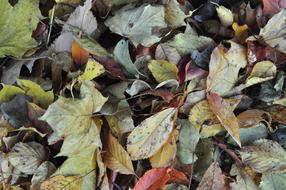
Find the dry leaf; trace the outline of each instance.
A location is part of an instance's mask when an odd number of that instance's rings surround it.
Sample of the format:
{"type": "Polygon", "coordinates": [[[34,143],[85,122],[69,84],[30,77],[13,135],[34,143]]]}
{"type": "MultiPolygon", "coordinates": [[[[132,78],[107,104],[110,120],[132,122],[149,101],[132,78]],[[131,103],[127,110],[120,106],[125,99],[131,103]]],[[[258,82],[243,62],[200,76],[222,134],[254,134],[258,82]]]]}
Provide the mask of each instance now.
{"type": "Polygon", "coordinates": [[[61,189],[70,190],[78,190],[80,186],[81,178],[77,176],[66,176],[68,177],[57,175],[59,176],[55,176],[43,182],[40,187],[40,190],[57,190],[61,189]]]}

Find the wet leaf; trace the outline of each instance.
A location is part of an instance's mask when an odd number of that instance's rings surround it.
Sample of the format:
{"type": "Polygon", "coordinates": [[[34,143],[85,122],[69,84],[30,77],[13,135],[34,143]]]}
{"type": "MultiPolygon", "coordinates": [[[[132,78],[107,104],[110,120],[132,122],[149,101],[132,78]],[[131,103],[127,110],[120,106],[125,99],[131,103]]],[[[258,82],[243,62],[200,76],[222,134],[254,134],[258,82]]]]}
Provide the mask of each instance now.
{"type": "Polygon", "coordinates": [[[161,111],[150,117],[141,122],[131,133],[128,137],[127,146],[127,150],[130,155],[132,160],[144,159],[152,156],[159,150],[168,139],[171,132],[173,128],[173,123],[172,118],[175,113],[176,109],[174,108],[168,108],[168,109],[161,111]]]}

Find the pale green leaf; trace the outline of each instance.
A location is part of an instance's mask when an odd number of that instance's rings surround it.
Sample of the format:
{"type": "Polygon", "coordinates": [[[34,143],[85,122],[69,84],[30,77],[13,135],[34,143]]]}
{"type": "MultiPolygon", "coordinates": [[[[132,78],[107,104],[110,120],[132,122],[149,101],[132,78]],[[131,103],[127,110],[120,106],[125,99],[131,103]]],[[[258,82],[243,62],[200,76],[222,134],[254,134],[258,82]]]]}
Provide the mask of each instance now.
{"type": "Polygon", "coordinates": [[[6,102],[11,100],[16,94],[20,94],[25,93],[21,88],[14,86],[9,85],[1,84],[2,88],[0,91],[0,103],[6,102]]]}
{"type": "Polygon", "coordinates": [[[170,0],[168,4],[166,5],[165,10],[165,18],[169,26],[174,27],[178,27],[186,25],[186,22],[185,24],[184,20],[186,17],[185,13],[184,13],[180,7],[180,5],[177,0],[170,0]]]}
{"type": "Polygon", "coordinates": [[[244,171],[244,169],[238,167],[234,164],[233,164],[230,172],[231,176],[235,176],[235,180],[236,179],[234,182],[230,183],[230,186],[231,190],[258,190],[258,188],[255,184],[254,180],[248,175],[246,171],[244,171]]]}
{"type": "Polygon", "coordinates": [[[39,0],[24,0],[18,1],[18,3],[13,7],[10,5],[8,0],[1,0],[0,5],[0,10],[1,14],[0,19],[0,57],[4,57],[5,55],[17,57],[21,57],[26,51],[37,46],[37,42],[31,37],[33,32],[36,28],[40,18],[41,14],[39,8],[39,0]]]}
{"type": "Polygon", "coordinates": [[[108,19],[105,23],[109,28],[113,32],[128,38],[136,45],[141,44],[144,46],[148,47],[161,40],[161,38],[156,35],[153,30],[163,28],[167,26],[164,17],[165,15],[163,6],[154,6],[145,4],[137,8],[131,5],[128,5],[120,9],[119,11],[115,12],[115,16],[108,19]]]}
{"type": "Polygon", "coordinates": [[[214,42],[212,39],[207,37],[190,34],[185,34],[182,33],[178,34],[173,38],[165,43],[167,45],[170,47],[174,48],[182,55],[191,53],[195,50],[202,50],[214,42]]]}

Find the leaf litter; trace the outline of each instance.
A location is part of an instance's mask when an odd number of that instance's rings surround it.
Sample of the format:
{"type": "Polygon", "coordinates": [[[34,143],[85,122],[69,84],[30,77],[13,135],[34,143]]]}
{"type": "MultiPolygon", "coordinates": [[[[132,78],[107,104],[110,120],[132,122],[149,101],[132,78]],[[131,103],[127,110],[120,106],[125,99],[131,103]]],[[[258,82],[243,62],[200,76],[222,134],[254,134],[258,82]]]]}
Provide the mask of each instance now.
{"type": "Polygon", "coordinates": [[[111,189],[158,190],[190,189],[231,190],[282,190],[286,189],[286,119],[285,71],[286,59],[286,3],[282,0],[203,0],[187,1],[183,0],[151,1],[123,0],[57,0],[53,1],[37,0],[1,0],[0,5],[0,67],[1,71],[0,100],[0,189],[27,190],[60,190],[64,189],[77,190],[111,189]]]}

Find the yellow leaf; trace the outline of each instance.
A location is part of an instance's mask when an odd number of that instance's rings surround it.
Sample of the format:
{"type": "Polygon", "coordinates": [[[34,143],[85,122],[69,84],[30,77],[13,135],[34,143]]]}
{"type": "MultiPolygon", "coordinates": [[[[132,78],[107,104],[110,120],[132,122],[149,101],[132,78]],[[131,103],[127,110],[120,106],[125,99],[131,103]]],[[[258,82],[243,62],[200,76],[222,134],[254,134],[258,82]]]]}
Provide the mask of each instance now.
{"type": "MultiPolygon", "coordinates": [[[[222,126],[217,118],[211,110],[209,106],[209,103],[205,100],[198,102],[190,111],[189,116],[189,120],[193,125],[196,128],[200,131],[201,138],[205,138],[213,136],[224,130],[223,126],[222,126]]],[[[240,100],[234,99],[229,99],[225,100],[231,105],[231,107],[233,111],[238,104],[240,100]]]]}
{"type": "Polygon", "coordinates": [[[178,69],[176,65],[165,60],[151,60],[148,65],[148,69],[149,69],[156,80],[156,81],[160,83],[170,79],[177,79],[178,71],[178,69]]]}
{"type": "Polygon", "coordinates": [[[177,141],[179,133],[177,129],[174,129],[172,133],[170,134],[169,138],[162,148],[154,155],[149,159],[151,164],[153,168],[156,167],[165,167],[169,166],[174,159],[176,155],[177,149],[176,141],[177,141]]]}
{"type": "Polygon", "coordinates": [[[91,80],[99,76],[105,72],[105,70],[103,66],[99,63],[93,59],[89,59],[87,63],[83,74],[79,76],[79,80],[91,80]]]}
{"type": "Polygon", "coordinates": [[[172,118],[176,111],[176,108],[168,108],[168,109],[161,111],[150,117],[141,122],[131,133],[128,137],[127,144],[127,150],[131,156],[131,160],[136,160],[141,159],[148,158],[154,155],[164,144],[168,139],[172,131],[173,127],[173,123],[172,118]]]}
{"type": "Polygon", "coordinates": [[[184,21],[184,20],[186,17],[185,13],[184,13],[180,7],[180,5],[177,0],[170,0],[168,4],[166,5],[165,12],[165,18],[168,24],[172,27],[177,27],[186,25],[184,21]]]}
{"type": "Polygon", "coordinates": [[[29,80],[19,80],[21,79],[17,80],[17,81],[20,87],[24,90],[26,95],[32,98],[34,103],[39,105],[43,107],[43,108],[47,108],[49,104],[51,104],[52,103],[54,99],[54,95],[52,91],[49,91],[45,92],[41,87],[41,86],[29,80]]]}
{"type": "Polygon", "coordinates": [[[242,25],[238,25],[237,21],[236,23],[235,21],[232,25],[232,27],[235,33],[235,37],[234,37],[237,42],[241,42],[242,44],[246,41],[245,40],[248,36],[248,26],[246,24],[242,25]]]}
{"type": "Polygon", "coordinates": [[[81,179],[80,177],[76,176],[70,176],[64,177],[66,176],[57,175],[59,176],[55,176],[41,183],[40,188],[40,190],[58,190],[62,189],[67,190],[78,190],[80,185],[81,179]]]}
{"type": "Polygon", "coordinates": [[[104,155],[104,159],[108,168],[116,172],[118,172],[122,174],[134,174],[134,170],[133,167],[132,162],[129,155],[120,144],[115,137],[114,138],[110,132],[109,136],[107,146],[106,154],[104,155]]]}
{"type": "Polygon", "coordinates": [[[256,63],[251,72],[250,76],[247,78],[246,83],[246,87],[252,86],[252,85],[264,82],[268,80],[270,80],[274,78],[276,74],[277,70],[276,66],[270,61],[262,61],[257,63],[256,63]]]}
{"type": "Polygon", "coordinates": [[[239,146],[241,146],[240,137],[239,124],[237,119],[233,112],[231,107],[229,103],[221,98],[220,96],[214,93],[209,93],[211,94],[207,94],[207,98],[209,105],[209,106],[212,111],[217,117],[222,125],[228,132],[236,142],[239,146]]]}
{"type": "Polygon", "coordinates": [[[97,148],[93,146],[89,146],[77,154],[68,157],[68,158],[58,169],[53,175],[57,175],[70,176],[70,175],[75,176],[82,176],[82,179],[80,183],[80,190],[91,189],[96,189],[96,166],[97,168],[96,156],[97,148]]]}
{"type": "Polygon", "coordinates": [[[9,85],[1,84],[2,88],[0,91],[0,103],[6,102],[12,99],[16,94],[25,93],[23,90],[18,87],[9,85]]]}

